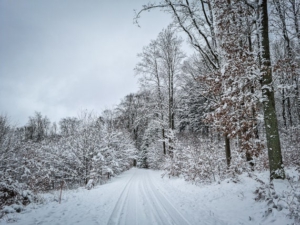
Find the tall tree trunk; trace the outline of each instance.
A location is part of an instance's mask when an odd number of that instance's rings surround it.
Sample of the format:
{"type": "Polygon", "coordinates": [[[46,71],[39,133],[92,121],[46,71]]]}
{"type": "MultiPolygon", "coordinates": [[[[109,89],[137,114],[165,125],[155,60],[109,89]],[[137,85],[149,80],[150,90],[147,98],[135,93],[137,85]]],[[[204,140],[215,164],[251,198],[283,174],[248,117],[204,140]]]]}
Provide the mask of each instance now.
{"type": "Polygon", "coordinates": [[[262,96],[264,100],[263,103],[264,118],[266,133],[267,144],[269,160],[270,175],[270,179],[284,179],[285,175],[283,166],[279,134],[276,113],[274,96],[274,92],[272,84],[272,70],[271,66],[269,45],[268,14],[268,6],[267,0],[262,0],[260,7],[261,11],[261,40],[262,54],[261,52],[262,60],[262,65],[261,69],[262,79],[262,96]]]}

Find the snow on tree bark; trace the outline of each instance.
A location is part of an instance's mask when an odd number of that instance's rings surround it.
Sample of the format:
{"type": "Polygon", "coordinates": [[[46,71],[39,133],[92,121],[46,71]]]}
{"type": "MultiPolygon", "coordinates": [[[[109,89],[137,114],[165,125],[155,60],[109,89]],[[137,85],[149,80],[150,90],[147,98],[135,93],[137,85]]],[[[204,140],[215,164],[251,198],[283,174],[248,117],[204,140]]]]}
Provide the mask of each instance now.
{"type": "Polygon", "coordinates": [[[268,10],[268,5],[267,0],[262,0],[262,4],[260,5],[261,15],[261,40],[262,52],[261,56],[262,62],[261,68],[262,78],[262,90],[263,104],[264,118],[266,133],[267,144],[269,160],[270,176],[271,179],[284,179],[285,175],[283,166],[281,150],[280,139],[278,131],[278,126],[276,113],[274,96],[274,92],[272,84],[272,72],[270,55],[269,44],[269,33],[268,10]]]}

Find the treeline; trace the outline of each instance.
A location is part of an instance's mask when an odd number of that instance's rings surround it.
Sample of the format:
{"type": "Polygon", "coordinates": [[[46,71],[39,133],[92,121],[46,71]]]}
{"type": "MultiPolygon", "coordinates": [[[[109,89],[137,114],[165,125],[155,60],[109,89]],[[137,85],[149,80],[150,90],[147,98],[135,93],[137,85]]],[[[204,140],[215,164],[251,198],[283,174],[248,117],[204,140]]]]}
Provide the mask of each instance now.
{"type": "Polygon", "coordinates": [[[111,177],[132,167],[136,154],[136,149],[128,132],[118,127],[109,109],[100,116],[96,116],[88,112],[82,112],[78,118],[74,117],[69,117],[61,119],[58,126],[40,113],[36,112],[34,116],[30,117],[26,126],[22,127],[15,127],[9,124],[8,118],[4,116],[0,116],[0,191],[0,207],[14,203],[21,205],[30,202],[36,193],[60,188],[63,185],[69,188],[73,188],[86,185],[89,182],[93,184],[103,183],[111,177]]]}

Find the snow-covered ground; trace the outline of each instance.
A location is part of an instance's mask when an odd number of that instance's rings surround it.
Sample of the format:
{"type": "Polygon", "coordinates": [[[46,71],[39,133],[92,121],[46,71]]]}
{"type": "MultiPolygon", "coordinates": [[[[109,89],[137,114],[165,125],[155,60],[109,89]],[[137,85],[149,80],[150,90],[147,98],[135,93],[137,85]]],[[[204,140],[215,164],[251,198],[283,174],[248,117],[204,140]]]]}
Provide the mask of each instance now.
{"type": "MultiPolygon", "coordinates": [[[[256,202],[254,192],[260,183],[244,175],[240,177],[238,184],[228,180],[219,183],[198,186],[188,183],[181,179],[177,178],[161,178],[162,172],[142,169],[133,168],[117,177],[110,182],[104,185],[98,186],[91,190],[81,189],[63,192],[63,199],[61,204],[55,201],[50,201],[43,205],[38,205],[30,204],[23,213],[15,214],[8,214],[5,218],[0,221],[0,225],[10,223],[24,225],[68,225],[79,224],[77,225],[112,224],[143,225],[170,224],[187,225],[210,224],[226,224],[230,225],[237,224],[271,224],[276,225],[293,224],[293,220],[285,216],[287,210],[268,212],[266,202],[256,202]]],[[[260,180],[268,180],[268,173],[261,174],[260,180]]]]}

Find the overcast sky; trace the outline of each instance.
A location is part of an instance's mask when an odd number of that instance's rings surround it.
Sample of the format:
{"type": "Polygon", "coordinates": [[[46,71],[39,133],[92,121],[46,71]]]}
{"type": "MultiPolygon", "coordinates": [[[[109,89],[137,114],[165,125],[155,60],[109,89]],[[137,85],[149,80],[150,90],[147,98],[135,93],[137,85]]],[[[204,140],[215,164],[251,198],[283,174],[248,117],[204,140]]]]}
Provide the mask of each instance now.
{"type": "Polygon", "coordinates": [[[143,46],[148,45],[151,39],[155,39],[160,31],[171,22],[171,17],[158,10],[142,14],[140,21],[140,28],[133,24],[134,9],[138,9],[149,0],[56,0],[22,1],[0,0],[0,113],[8,116],[13,123],[21,126],[26,124],[29,116],[33,116],[35,111],[40,112],[45,115],[53,122],[58,122],[61,118],[69,116],[77,116],[80,110],[85,109],[92,110],[99,113],[106,108],[110,108],[119,103],[124,96],[138,90],[137,79],[134,75],[133,69],[138,61],[137,54],[142,51],[143,46]]]}

